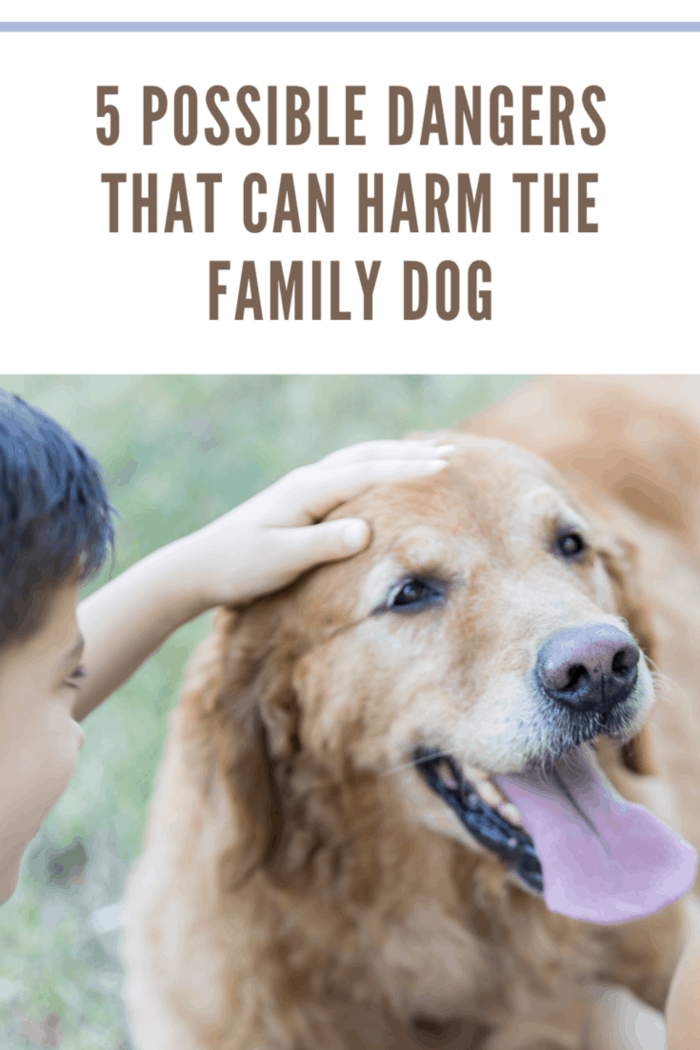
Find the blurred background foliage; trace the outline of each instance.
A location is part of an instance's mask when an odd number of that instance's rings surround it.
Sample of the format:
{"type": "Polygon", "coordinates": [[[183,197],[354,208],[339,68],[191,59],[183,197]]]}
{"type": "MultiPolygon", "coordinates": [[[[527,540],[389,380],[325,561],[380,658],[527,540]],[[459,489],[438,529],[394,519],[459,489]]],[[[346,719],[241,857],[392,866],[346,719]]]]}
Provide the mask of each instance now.
{"type": "MultiPolygon", "coordinates": [[[[112,502],[118,513],[115,575],[155,549],[202,526],[295,467],[360,440],[399,437],[414,429],[435,429],[455,424],[511,390],[526,377],[444,376],[91,376],[0,376],[0,385],[47,411],[83,442],[102,464],[112,502]]],[[[0,912],[0,1050],[64,1046],[68,1050],[132,1050],[121,995],[119,907],[128,871],[140,847],[153,783],[184,664],[211,624],[211,613],[179,630],[137,673],[132,680],[85,721],[86,739],[70,789],[50,815],[26,855],[19,890],[0,912]]],[[[107,568],[89,589],[102,585],[110,574],[107,568]]]]}

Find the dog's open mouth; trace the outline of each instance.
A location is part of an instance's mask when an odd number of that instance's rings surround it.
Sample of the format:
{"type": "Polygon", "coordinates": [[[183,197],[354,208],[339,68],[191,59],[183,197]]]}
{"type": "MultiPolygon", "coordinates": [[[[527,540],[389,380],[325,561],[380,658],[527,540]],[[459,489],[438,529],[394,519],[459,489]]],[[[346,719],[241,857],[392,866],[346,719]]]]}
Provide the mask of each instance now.
{"type": "Polygon", "coordinates": [[[417,766],[429,785],[455,812],[477,842],[498,855],[505,865],[530,888],[541,894],[544,888],[542,868],[532,839],[523,827],[519,811],[498,789],[490,779],[473,775],[471,780],[467,779],[457,762],[450,756],[424,748],[417,748],[415,755],[417,766]]]}
{"type": "Polygon", "coordinates": [[[575,918],[600,923],[611,923],[641,918],[654,913],[685,894],[693,884],[698,859],[694,849],[646,809],[621,797],[600,769],[592,746],[574,748],[552,772],[530,771],[479,778],[472,772],[468,776],[454,757],[424,747],[415,751],[416,764],[430,788],[453,809],[474,839],[491,851],[532,890],[542,893],[549,909],[575,918]]]}

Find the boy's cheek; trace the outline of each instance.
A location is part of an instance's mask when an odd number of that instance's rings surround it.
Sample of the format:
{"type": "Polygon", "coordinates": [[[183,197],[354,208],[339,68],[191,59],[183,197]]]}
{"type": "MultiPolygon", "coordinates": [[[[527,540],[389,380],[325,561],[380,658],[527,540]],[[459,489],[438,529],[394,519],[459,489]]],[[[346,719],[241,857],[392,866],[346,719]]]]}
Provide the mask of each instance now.
{"type": "Polygon", "coordinates": [[[15,890],[23,855],[32,840],[39,830],[43,821],[68,787],[74,769],[77,746],[66,751],[63,761],[59,761],[60,756],[54,748],[49,762],[44,770],[45,776],[39,780],[25,776],[17,777],[11,790],[6,793],[2,812],[0,812],[0,904],[6,902],[15,890]]]}
{"type": "Polygon", "coordinates": [[[72,778],[78,753],[84,739],[83,730],[70,717],[66,717],[65,709],[57,707],[56,717],[47,721],[43,750],[44,754],[43,770],[37,769],[30,752],[27,781],[33,782],[35,795],[37,800],[37,818],[40,823],[66,790],[72,778]]]}
{"type": "Polygon", "coordinates": [[[41,823],[66,790],[72,777],[78,752],[83,740],[83,730],[71,719],[59,704],[44,712],[44,717],[38,722],[32,719],[23,738],[5,742],[0,759],[0,873],[5,866],[6,859],[19,848],[24,849],[38,831],[41,823]]]}

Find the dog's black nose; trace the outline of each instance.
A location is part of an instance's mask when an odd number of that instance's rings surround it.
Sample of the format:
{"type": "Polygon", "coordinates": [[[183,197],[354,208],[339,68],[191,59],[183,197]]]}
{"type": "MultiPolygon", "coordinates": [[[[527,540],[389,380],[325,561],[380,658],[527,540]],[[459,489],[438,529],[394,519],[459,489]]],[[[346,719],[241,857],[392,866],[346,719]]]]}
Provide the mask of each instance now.
{"type": "Polygon", "coordinates": [[[596,710],[602,713],[609,711],[614,705],[628,698],[636,683],[640,649],[626,634],[612,625],[595,623],[579,627],[564,629],[551,636],[541,648],[537,658],[536,673],[543,690],[551,699],[581,711],[596,710]]]}

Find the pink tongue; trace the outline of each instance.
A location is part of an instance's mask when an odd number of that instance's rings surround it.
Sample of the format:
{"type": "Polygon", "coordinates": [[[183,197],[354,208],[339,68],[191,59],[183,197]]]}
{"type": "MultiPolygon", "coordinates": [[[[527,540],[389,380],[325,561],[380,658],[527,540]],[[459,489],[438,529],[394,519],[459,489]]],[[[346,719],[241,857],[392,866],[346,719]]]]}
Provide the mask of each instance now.
{"type": "Polygon", "coordinates": [[[597,835],[555,782],[536,773],[509,774],[493,778],[520,810],[525,827],[531,836],[543,869],[545,902],[550,910],[578,919],[607,924],[649,916],[686,893],[693,884],[697,863],[695,850],[646,809],[621,798],[599,768],[592,747],[570,752],[559,773],[582,812],[597,831],[597,835]]]}

